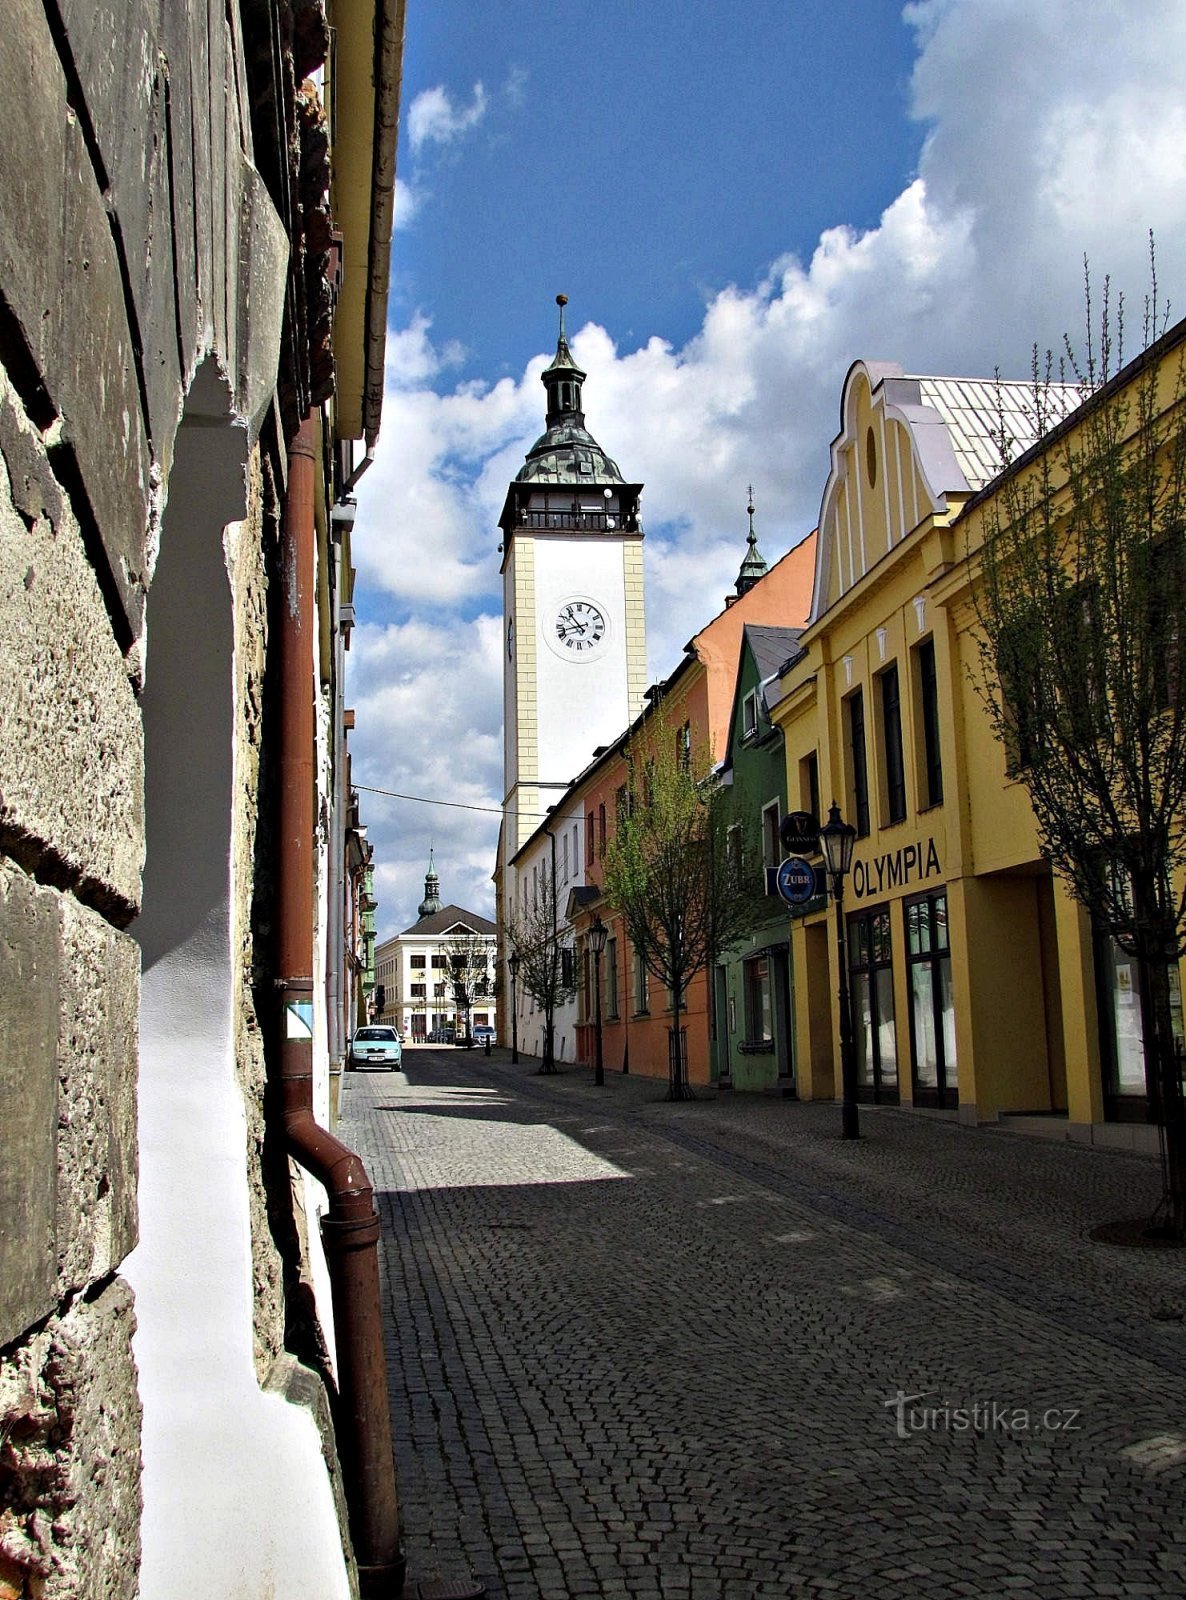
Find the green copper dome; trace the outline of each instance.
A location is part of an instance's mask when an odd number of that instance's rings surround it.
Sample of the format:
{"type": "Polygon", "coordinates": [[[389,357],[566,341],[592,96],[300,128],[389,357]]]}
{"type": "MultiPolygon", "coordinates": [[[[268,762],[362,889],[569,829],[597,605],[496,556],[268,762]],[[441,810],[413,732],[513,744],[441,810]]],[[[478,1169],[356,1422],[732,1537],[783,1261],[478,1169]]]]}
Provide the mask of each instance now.
{"type": "Polygon", "coordinates": [[[582,387],[586,374],[577,366],[568,344],[564,329],[563,310],[568,298],[559,294],[560,328],[556,353],[552,363],[540,376],[548,395],[545,431],[528,452],[525,464],[516,476],[516,482],[565,485],[590,485],[621,484],[623,480],[617,464],[605,454],[586,428],[582,405],[582,387]]]}

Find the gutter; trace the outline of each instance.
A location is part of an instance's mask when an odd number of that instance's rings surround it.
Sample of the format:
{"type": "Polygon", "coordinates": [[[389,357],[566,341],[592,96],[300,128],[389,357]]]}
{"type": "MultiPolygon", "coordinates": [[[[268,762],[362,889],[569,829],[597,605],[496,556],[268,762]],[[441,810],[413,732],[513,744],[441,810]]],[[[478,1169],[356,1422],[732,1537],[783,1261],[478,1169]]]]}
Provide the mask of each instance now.
{"type": "Polygon", "coordinates": [[[338,1361],[338,1391],[335,1426],[362,1596],[394,1599],[402,1590],[404,1576],[379,1293],[378,1243],[381,1230],[371,1183],[359,1157],[313,1118],[313,1083],[315,756],[314,696],[315,492],[317,457],[317,416],[310,414],[289,447],[289,473],[280,537],[280,599],[277,632],[280,714],[276,965],[282,1028],[269,1088],[280,1109],[288,1152],[325,1187],[330,1204],[321,1228],[330,1277],[338,1361]]]}
{"type": "Polygon", "coordinates": [[[405,0],[379,0],[375,26],[375,114],[365,334],[366,343],[363,403],[363,425],[369,466],[379,431],[384,388],[387,310],[394,211],[398,128],[405,27],[405,0]]]}

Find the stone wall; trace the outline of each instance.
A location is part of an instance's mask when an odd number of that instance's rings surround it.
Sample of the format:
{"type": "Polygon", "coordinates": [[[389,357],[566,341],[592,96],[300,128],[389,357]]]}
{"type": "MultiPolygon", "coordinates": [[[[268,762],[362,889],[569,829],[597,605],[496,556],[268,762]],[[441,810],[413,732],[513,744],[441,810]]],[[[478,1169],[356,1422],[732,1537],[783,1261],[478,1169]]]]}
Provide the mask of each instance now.
{"type": "Polygon", "coordinates": [[[256,960],[250,914],[265,642],[264,519],[258,439],[278,419],[278,373],[290,411],[326,380],[292,339],[303,290],[289,271],[291,219],[275,187],[292,157],[296,86],[325,29],[320,0],[257,0],[242,6],[185,0],[7,0],[0,44],[0,364],[0,1123],[0,1597],[132,1596],[138,1592],[141,1422],[131,1341],[136,1312],[119,1268],[136,1242],[138,947],[128,932],[139,910],[144,849],[143,735],[137,698],[150,660],[151,581],[162,537],[177,430],[194,372],[212,356],[228,387],[232,417],[251,439],[247,516],[227,545],[238,638],[235,900],[241,980],[234,996],[238,1063],[247,1121],[257,1369],[269,1371],[284,1343],[283,1269],[270,1224],[263,1161],[263,1050],[251,1000],[256,960]],[[253,83],[278,64],[275,148],[259,149],[252,123],[253,83]]]}

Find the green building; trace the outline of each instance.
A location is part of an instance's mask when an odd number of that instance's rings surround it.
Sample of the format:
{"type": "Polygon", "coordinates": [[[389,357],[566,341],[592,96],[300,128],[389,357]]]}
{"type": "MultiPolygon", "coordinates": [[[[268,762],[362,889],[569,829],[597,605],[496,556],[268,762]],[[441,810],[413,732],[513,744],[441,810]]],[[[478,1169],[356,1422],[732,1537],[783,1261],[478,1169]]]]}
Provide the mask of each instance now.
{"type": "Polygon", "coordinates": [[[742,637],[727,749],[720,776],[733,787],[738,821],[749,847],[741,856],[753,877],[752,890],[770,912],[751,937],[730,949],[718,964],[714,975],[715,1027],[713,1075],[720,1088],[795,1094],[794,1029],[788,910],[774,890],[773,872],[783,855],[778,830],[786,809],[786,770],[783,735],[769,720],[762,687],[798,650],[799,629],[746,624],[742,637]]]}

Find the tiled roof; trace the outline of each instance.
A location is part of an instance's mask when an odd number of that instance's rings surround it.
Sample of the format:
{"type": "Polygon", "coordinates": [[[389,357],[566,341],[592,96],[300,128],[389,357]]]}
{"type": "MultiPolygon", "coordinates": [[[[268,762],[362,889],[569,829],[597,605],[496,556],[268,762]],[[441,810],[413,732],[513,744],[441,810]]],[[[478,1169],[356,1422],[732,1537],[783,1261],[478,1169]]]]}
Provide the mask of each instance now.
{"type": "Polygon", "coordinates": [[[488,919],[452,904],[421,918],[414,924],[402,932],[401,936],[433,936],[447,933],[460,923],[465,925],[463,931],[479,934],[494,935],[497,931],[496,924],[488,919]]]}

